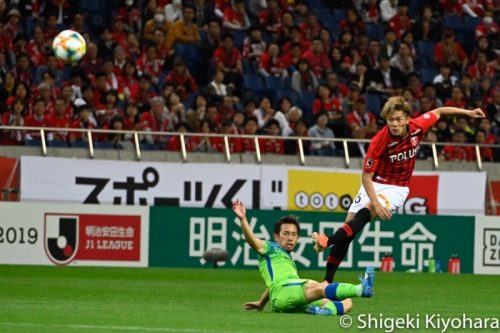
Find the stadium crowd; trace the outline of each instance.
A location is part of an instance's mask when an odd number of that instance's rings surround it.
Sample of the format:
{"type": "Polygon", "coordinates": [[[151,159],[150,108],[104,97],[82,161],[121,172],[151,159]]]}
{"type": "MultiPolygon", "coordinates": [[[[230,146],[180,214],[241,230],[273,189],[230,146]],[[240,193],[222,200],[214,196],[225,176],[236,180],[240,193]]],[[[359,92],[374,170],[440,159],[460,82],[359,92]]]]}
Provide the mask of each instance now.
{"type": "MultiPolygon", "coordinates": [[[[465,118],[443,119],[427,134],[427,141],[465,143],[498,143],[500,131],[500,83],[498,79],[500,44],[498,20],[499,6],[495,0],[337,0],[118,0],[112,1],[22,0],[0,1],[0,125],[58,127],[62,130],[46,134],[50,146],[85,146],[86,135],[64,131],[67,127],[177,132],[240,134],[266,134],[287,137],[314,137],[315,141],[304,141],[306,154],[328,156],[341,155],[340,147],[320,139],[336,137],[371,138],[384,123],[379,116],[382,105],[389,96],[402,95],[411,106],[415,117],[442,105],[484,109],[488,117],[477,123],[465,118]],[[52,39],[63,29],[72,29],[82,34],[87,42],[87,53],[79,63],[65,64],[54,57],[51,48],[52,39]]],[[[2,130],[1,145],[39,145],[40,131],[2,130]]],[[[140,137],[143,149],[180,150],[179,136],[145,135],[140,137]]],[[[188,137],[186,143],[188,151],[221,152],[224,148],[224,140],[207,136],[188,137]]],[[[260,139],[261,153],[296,154],[298,149],[295,140],[260,139]]],[[[95,137],[97,148],[125,148],[133,144],[130,136],[119,134],[108,134],[95,137]]],[[[466,147],[443,146],[439,153],[445,160],[475,160],[475,151],[466,147]]],[[[236,138],[230,140],[231,152],[255,152],[255,140],[236,138]]],[[[481,148],[484,161],[498,160],[491,148],[481,148]]],[[[423,146],[419,156],[426,159],[432,152],[423,146]]],[[[356,152],[362,154],[366,147],[356,144],[356,152]]]]}

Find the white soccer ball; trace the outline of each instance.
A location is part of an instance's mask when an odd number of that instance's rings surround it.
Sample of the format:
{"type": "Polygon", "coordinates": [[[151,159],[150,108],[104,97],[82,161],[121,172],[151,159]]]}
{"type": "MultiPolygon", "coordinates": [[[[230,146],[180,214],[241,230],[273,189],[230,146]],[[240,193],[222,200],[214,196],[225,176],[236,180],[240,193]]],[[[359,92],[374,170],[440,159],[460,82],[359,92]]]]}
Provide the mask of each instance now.
{"type": "Polygon", "coordinates": [[[57,35],[54,39],[52,45],[53,51],[55,55],[58,59],[62,60],[67,63],[73,63],[78,61],[85,55],[86,51],[86,43],[84,39],[78,32],[71,30],[64,30],[57,35]]]}

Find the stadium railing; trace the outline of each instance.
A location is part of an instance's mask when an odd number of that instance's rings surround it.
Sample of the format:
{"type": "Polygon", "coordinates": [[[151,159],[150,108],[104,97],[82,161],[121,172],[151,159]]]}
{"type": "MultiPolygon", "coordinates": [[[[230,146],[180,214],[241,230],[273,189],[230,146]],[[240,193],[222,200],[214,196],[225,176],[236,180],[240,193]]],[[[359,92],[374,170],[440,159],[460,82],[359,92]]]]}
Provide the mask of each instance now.
{"type": "MultiPolygon", "coordinates": [[[[90,158],[94,158],[95,152],[95,146],[94,139],[100,134],[127,134],[131,135],[132,141],[134,147],[136,160],[141,160],[141,153],[140,136],[162,136],[166,137],[179,136],[180,145],[181,161],[186,162],[188,159],[188,152],[186,146],[186,137],[218,137],[223,139],[224,143],[224,153],[226,162],[231,162],[231,154],[229,140],[231,138],[250,138],[255,140],[255,156],[258,163],[262,163],[262,155],[258,144],[260,139],[289,140],[296,140],[298,147],[299,162],[302,166],[306,164],[306,156],[304,152],[304,141],[325,141],[342,144],[343,150],[343,156],[345,163],[345,167],[349,168],[351,164],[351,155],[349,149],[349,143],[369,143],[370,139],[334,138],[296,137],[292,136],[286,137],[281,136],[259,135],[223,134],[187,133],[150,131],[139,131],[99,129],[62,128],[46,127],[42,128],[38,127],[16,126],[0,126],[0,131],[8,130],[38,132],[40,133],[40,140],[41,154],[45,157],[48,153],[48,141],[45,134],[52,132],[77,132],[84,133],[86,138],[85,143],[90,158]]],[[[499,144],[459,144],[448,142],[439,142],[433,143],[422,141],[421,145],[427,145],[431,147],[433,164],[435,170],[439,169],[438,147],[448,145],[473,148],[476,156],[476,166],[480,172],[483,168],[483,162],[481,156],[481,148],[500,148],[499,144]]]]}

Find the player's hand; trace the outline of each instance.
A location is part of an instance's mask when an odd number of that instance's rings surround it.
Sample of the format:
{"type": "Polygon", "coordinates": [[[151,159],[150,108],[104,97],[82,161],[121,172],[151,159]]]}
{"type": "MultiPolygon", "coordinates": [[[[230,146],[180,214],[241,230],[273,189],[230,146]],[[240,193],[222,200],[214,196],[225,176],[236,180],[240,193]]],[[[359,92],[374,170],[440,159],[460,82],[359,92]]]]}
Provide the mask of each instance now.
{"type": "Polygon", "coordinates": [[[486,117],[484,113],[480,108],[473,109],[475,110],[470,111],[469,116],[472,118],[484,118],[486,117]]]}
{"type": "Polygon", "coordinates": [[[249,302],[245,304],[244,305],[244,309],[248,311],[256,310],[258,311],[262,311],[263,309],[263,307],[259,301],[255,301],[257,302],[249,302]]]}
{"type": "Polygon", "coordinates": [[[239,200],[233,201],[232,208],[237,217],[241,219],[245,217],[246,215],[246,210],[245,205],[239,200]]]}
{"type": "Polygon", "coordinates": [[[391,219],[392,215],[391,211],[384,206],[379,204],[380,205],[375,205],[374,208],[378,216],[383,220],[387,220],[391,219]]]}

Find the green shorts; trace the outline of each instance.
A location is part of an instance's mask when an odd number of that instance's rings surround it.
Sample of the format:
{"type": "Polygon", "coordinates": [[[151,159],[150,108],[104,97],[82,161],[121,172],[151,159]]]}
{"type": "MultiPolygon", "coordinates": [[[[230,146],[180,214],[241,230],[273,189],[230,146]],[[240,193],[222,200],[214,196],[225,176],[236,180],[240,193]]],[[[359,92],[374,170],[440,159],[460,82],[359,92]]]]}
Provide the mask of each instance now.
{"type": "Polygon", "coordinates": [[[306,301],[304,293],[304,286],[308,279],[291,279],[282,281],[273,285],[270,290],[270,298],[273,312],[305,312],[306,307],[309,305],[320,305],[320,301],[310,302],[306,301]]]}

